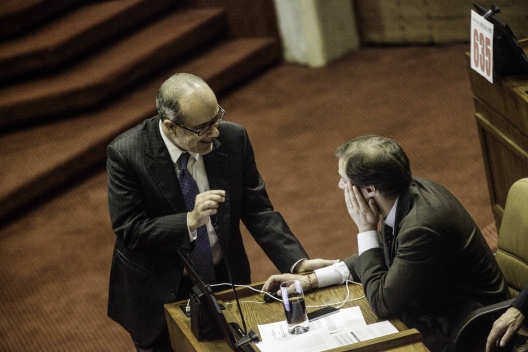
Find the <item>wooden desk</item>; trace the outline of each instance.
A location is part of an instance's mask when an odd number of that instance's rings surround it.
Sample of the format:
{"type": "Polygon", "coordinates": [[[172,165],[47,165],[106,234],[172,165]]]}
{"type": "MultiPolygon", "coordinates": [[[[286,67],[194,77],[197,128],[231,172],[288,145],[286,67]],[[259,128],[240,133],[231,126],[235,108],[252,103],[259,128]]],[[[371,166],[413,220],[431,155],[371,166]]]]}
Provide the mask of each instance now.
{"type": "MultiPolygon", "coordinates": [[[[475,114],[486,174],[492,209],[495,218],[497,230],[500,226],[508,192],[514,182],[528,175],[528,76],[516,76],[500,77],[495,75],[493,85],[470,67],[470,56],[468,52],[467,59],[470,80],[474,98],[475,114]]],[[[528,54],[528,39],[518,41],[524,51],[528,54]]]]}
{"type": "MultiPolygon", "coordinates": [[[[190,321],[179,307],[186,304],[186,300],[171,304],[165,305],[165,309],[169,331],[173,348],[178,351],[205,351],[218,352],[231,350],[225,341],[221,340],[202,342],[197,341],[191,331],[190,321]]],[[[409,352],[428,351],[421,341],[421,334],[415,329],[408,329],[400,320],[391,320],[391,322],[400,332],[398,333],[354,344],[330,351],[380,351],[409,352]]],[[[259,334],[257,325],[276,322],[285,319],[281,302],[269,303],[263,303],[263,295],[247,288],[239,288],[237,290],[246,322],[248,328],[259,334]]],[[[321,289],[305,294],[306,306],[321,304],[335,304],[343,300],[346,296],[346,289],[344,285],[321,289]]],[[[349,285],[350,293],[349,299],[363,297],[348,303],[342,308],[359,306],[367,323],[367,325],[379,321],[370,308],[367,301],[364,297],[362,287],[358,285],[349,285]]],[[[226,306],[224,313],[228,321],[240,322],[236,304],[229,304],[234,302],[232,291],[227,290],[215,294],[218,300],[223,302],[226,306]]],[[[252,286],[260,289],[263,283],[257,283],[252,286]]],[[[309,313],[318,308],[308,308],[309,313]]]]}

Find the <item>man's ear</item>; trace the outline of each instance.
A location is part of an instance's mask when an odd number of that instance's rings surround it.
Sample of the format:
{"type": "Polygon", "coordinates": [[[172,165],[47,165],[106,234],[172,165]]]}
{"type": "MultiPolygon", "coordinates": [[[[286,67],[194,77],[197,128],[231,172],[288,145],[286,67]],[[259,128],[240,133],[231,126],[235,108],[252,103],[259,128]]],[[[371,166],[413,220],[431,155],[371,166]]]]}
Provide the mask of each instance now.
{"type": "Polygon", "coordinates": [[[376,193],[377,189],[375,186],[371,185],[368,186],[364,188],[369,196],[373,196],[376,193]]]}
{"type": "Polygon", "coordinates": [[[169,133],[177,134],[176,125],[171,121],[167,119],[163,121],[163,124],[169,133]]]}
{"type": "Polygon", "coordinates": [[[172,130],[174,128],[174,124],[171,121],[167,119],[166,119],[162,122],[163,124],[168,130],[172,130]]]}

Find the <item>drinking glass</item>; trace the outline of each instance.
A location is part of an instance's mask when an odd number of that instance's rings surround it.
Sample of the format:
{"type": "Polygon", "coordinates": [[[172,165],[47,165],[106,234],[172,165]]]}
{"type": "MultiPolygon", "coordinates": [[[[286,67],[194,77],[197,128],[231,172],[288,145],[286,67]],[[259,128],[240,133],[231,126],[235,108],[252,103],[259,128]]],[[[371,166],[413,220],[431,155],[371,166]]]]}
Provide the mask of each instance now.
{"type": "Polygon", "coordinates": [[[307,316],[306,307],[304,299],[304,295],[301,282],[300,280],[292,280],[283,282],[280,286],[284,305],[284,310],[288,327],[288,333],[295,335],[304,333],[309,330],[309,321],[307,316]]]}

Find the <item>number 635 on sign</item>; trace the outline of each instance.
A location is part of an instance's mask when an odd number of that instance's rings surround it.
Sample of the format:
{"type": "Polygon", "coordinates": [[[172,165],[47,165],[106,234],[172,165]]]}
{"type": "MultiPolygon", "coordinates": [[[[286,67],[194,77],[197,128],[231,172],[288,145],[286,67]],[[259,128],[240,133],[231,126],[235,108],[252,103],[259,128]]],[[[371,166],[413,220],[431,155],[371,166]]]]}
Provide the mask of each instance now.
{"type": "Polygon", "coordinates": [[[494,28],[493,24],[488,21],[474,11],[472,9],[471,14],[471,33],[470,37],[471,47],[471,68],[483,76],[493,84],[493,36],[494,28]]]}

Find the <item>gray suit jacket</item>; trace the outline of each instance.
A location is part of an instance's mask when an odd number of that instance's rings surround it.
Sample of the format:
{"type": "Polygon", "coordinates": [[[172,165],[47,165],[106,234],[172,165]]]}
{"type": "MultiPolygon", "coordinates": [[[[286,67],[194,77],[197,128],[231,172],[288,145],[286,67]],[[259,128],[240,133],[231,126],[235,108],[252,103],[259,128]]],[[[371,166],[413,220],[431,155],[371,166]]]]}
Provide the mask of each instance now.
{"type": "MultiPolygon", "coordinates": [[[[186,211],[174,166],[159,131],[159,117],[154,117],[117,137],[107,148],[108,197],[111,220],[116,239],[110,277],[108,315],[130,332],[136,342],[147,344],[157,337],[165,327],[165,318],[163,304],[173,302],[178,292],[183,269],[175,251],[176,248],[191,250],[186,221],[186,211]]],[[[257,242],[276,266],[280,272],[288,272],[295,261],[308,256],[279,213],[274,211],[257,168],[252,147],[245,129],[235,123],[223,122],[218,126],[221,135],[215,140],[213,151],[203,157],[211,189],[221,189],[226,191],[226,201],[221,204],[217,214],[221,245],[224,250],[224,258],[229,261],[234,283],[245,284],[250,283],[250,266],[239,229],[241,220],[257,242]]]]}
{"type": "Polygon", "coordinates": [[[376,315],[383,319],[397,317],[403,320],[409,327],[415,327],[434,319],[441,327],[444,333],[449,333],[452,326],[468,312],[481,306],[498,302],[509,298],[509,293],[501,271],[486,241],[470,216],[456,198],[442,186],[423,179],[415,178],[408,191],[399,198],[394,233],[392,266],[388,267],[386,255],[385,242],[381,235],[379,239],[382,247],[366,251],[360,256],[354,255],[345,260],[351,272],[356,273],[362,283],[366,297],[376,315]]]}

